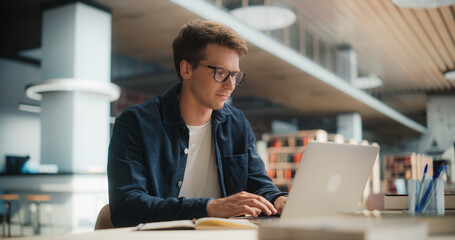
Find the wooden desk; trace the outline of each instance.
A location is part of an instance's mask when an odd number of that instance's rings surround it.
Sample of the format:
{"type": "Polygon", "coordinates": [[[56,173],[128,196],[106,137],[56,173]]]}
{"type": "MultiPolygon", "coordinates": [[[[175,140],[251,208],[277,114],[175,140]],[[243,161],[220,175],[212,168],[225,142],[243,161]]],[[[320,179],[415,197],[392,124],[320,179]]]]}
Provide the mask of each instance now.
{"type": "MultiPolygon", "coordinates": [[[[129,239],[140,240],[160,239],[169,240],[202,240],[207,239],[214,240],[257,240],[258,237],[257,230],[185,230],[163,231],[133,231],[133,228],[120,228],[118,229],[98,230],[98,231],[87,233],[63,235],[33,237],[23,238],[16,238],[16,239],[53,240],[100,240],[98,239],[119,240],[129,239]]],[[[428,237],[428,240],[455,240],[455,235],[449,235],[445,236],[437,235],[428,237]]]]}
{"type": "MultiPolygon", "coordinates": [[[[167,231],[163,230],[159,231],[134,231],[134,227],[130,227],[128,228],[122,228],[101,230],[85,233],[61,235],[45,235],[37,237],[17,238],[19,239],[52,240],[99,240],[97,239],[120,240],[128,239],[141,240],[159,239],[170,240],[203,240],[208,239],[213,240],[258,240],[258,234],[257,230],[171,230],[167,231]]],[[[384,212],[376,213],[381,216],[374,216],[373,212],[365,216],[362,214],[344,214],[342,215],[347,218],[371,217],[392,218],[399,219],[400,214],[403,219],[408,215],[401,212],[393,211],[395,212],[384,212]]],[[[431,235],[426,239],[431,240],[455,240],[455,234],[448,234],[444,235],[431,235]]],[[[454,212],[448,211],[449,216],[454,212]]]]}
{"type": "Polygon", "coordinates": [[[101,239],[116,240],[123,240],[127,239],[142,240],[158,239],[171,240],[202,240],[206,239],[215,240],[257,240],[257,230],[184,230],[162,231],[133,231],[134,228],[120,228],[116,229],[100,230],[88,233],[50,236],[52,235],[36,237],[20,238],[16,238],[17,240],[22,239],[49,240],[97,240],[101,239]]]}

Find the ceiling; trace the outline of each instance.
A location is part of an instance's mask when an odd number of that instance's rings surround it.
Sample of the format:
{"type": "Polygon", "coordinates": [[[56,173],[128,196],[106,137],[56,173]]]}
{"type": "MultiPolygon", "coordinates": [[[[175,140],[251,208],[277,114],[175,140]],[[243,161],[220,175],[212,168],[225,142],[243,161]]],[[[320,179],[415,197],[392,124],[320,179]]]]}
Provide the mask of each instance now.
{"type": "Polygon", "coordinates": [[[353,46],[357,53],[359,65],[360,74],[376,73],[384,80],[384,86],[371,93],[382,98],[385,102],[400,111],[405,113],[420,112],[425,111],[425,94],[438,92],[453,91],[455,87],[455,82],[447,81],[443,76],[443,72],[449,69],[455,69],[455,29],[454,6],[425,9],[409,9],[396,6],[389,0],[320,1],[304,0],[285,0],[299,12],[300,21],[325,41],[333,45],[348,43],[353,46]]]}
{"type": "MultiPolygon", "coordinates": [[[[359,75],[374,73],[384,81],[383,86],[366,92],[405,115],[425,126],[426,96],[430,94],[454,94],[455,83],[445,79],[442,74],[446,70],[455,68],[455,23],[454,6],[431,9],[407,9],[395,6],[388,0],[283,0],[269,2],[287,5],[297,13],[300,30],[311,32],[315,39],[324,43],[329,51],[339,46],[348,44],[353,47],[357,54],[359,75]]],[[[267,108],[262,111],[253,108],[249,113],[269,117],[275,114],[290,116],[332,116],[344,112],[361,112],[364,127],[374,131],[416,133],[368,105],[360,101],[254,45],[249,43],[249,54],[240,63],[242,70],[248,73],[247,81],[236,89],[233,99],[252,98],[263,99],[284,107],[283,111],[274,112],[267,108]]],[[[132,89],[139,89],[154,94],[159,93],[174,81],[171,43],[182,25],[190,20],[199,17],[189,11],[167,0],[95,0],[95,2],[112,9],[112,44],[114,52],[160,66],[165,72],[120,79],[119,84],[132,89]]],[[[17,56],[19,51],[37,48],[41,46],[41,5],[51,0],[31,0],[27,1],[1,1],[0,6],[0,27],[3,36],[0,40],[0,56],[28,60],[17,56]]],[[[247,115],[250,109],[245,109],[247,115]]]]}

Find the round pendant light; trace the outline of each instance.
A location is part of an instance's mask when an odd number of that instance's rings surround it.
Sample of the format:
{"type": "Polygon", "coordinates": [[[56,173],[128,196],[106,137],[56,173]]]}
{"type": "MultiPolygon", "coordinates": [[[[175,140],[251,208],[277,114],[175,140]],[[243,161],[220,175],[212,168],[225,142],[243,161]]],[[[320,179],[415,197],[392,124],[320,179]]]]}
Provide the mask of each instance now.
{"type": "Polygon", "coordinates": [[[451,69],[453,70],[449,70],[445,72],[444,73],[444,77],[448,80],[450,80],[455,81],[455,69],[451,69]]]}
{"type": "Polygon", "coordinates": [[[270,6],[259,5],[255,6],[242,7],[231,10],[231,14],[238,18],[242,20],[251,26],[259,30],[263,31],[268,30],[272,30],[284,28],[293,24],[296,20],[296,14],[292,10],[282,7],[274,6],[270,6]]]}
{"type": "Polygon", "coordinates": [[[393,3],[399,6],[409,8],[434,8],[451,5],[455,4],[455,0],[392,0],[393,3]]]}
{"type": "Polygon", "coordinates": [[[382,85],[382,81],[378,76],[374,74],[370,74],[370,75],[362,77],[359,77],[352,81],[352,84],[356,87],[360,89],[370,89],[379,87],[382,85]]]}

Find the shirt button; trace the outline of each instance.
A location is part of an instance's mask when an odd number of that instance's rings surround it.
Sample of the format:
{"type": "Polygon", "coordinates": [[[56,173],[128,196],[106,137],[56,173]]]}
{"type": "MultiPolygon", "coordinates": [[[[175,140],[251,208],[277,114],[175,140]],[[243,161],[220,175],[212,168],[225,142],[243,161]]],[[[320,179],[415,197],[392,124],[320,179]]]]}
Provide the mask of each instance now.
{"type": "Polygon", "coordinates": [[[182,185],[182,181],[179,181],[177,184],[178,187],[181,187],[182,185]]]}
{"type": "Polygon", "coordinates": [[[187,148],[185,148],[184,151],[185,154],[188,154],[189,153],[189,149],[187,148]]]}
{"type": "Polygon", "coordinates": [[[182,131],[185,131],[186,130],[185,126],[183,126],[181,127],[182,131]]]}

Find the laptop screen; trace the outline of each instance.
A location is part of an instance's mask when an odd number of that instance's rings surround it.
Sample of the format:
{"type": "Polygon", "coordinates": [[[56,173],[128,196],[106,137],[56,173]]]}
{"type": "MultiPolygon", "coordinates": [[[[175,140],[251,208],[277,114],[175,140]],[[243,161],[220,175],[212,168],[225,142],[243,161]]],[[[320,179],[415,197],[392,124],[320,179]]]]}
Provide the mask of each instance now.
{"type": "Polygon", "coordinates": [[[365,186],[379,151],[379,146],[371,146],[331,143],[309,142],[304,152],[294,179],[285,207],[281,216],[281,220],[296,219],[310,216],[331,215],[341,212],[354,212],[357,208],[362,196],[365,186]]]}

